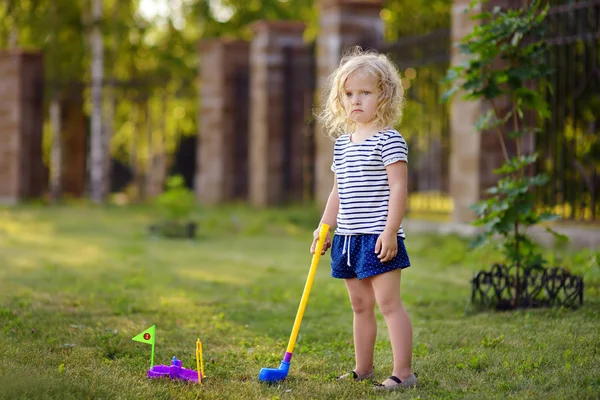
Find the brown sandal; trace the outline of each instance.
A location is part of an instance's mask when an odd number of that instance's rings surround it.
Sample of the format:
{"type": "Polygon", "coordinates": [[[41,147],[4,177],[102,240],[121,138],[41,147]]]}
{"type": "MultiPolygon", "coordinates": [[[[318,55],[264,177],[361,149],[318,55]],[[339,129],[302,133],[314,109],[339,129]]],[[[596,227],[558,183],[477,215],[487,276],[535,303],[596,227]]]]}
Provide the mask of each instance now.
{"type": "Polygon", "coordinates": [[[380,383],[375,384],[375,388],[379,390],[393,390],[409,388],[413,388],[417,387],[418,382],[415,374],[413,374],[407,378],[403,381],[399,378],[392,375],[387,378],[397,383],[387,386],[380,383]]]}
{"type": "Polygon", "coordinates": [[[353,370],[337,378],[338,381],[348,380],[352,380],[356,382],[374,378],[374,370],[367,374],[360,376],[353,370]]]}

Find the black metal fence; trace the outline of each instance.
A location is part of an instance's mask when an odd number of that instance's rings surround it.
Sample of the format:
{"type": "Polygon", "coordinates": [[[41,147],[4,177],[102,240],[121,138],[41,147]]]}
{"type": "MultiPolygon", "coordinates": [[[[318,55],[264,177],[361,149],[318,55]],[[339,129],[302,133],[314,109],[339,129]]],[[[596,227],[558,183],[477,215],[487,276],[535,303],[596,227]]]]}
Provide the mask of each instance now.
{"type": "Polygon", "coordinates": [[[517,271],[501,264],[494,264],[489,271],[479,271],[472,280],[472,295],[471,300],[475,305],[495,308],[501,310],[520,308],[549,307],[557,307],[578,308],[583,305],[584,291],[584,282],[581,276],[573,275],[561,267],[543,268],[533,268],[525,269],[519,266],[517,271]]]}
{"type": "MultiPolygon", "coordinates": [[[[546,92],[552,114],[537,137],[535,146],[540,155],[537,169],[551,176],[551,182],[536,194],[541,207],[550,208],[564,219],[580,221],[597,221],[600,215],[600,125],[598,121],[600,110],[600,0],[551,0],[551,8],[546,21],[549,32],[546,39],[550,47],[548,63],[555,67],[549,83],[552,88],[546,92]]],[[[452,206],[449,197],[449,159],[450,151],[449,104],[439,104],[440,95],[444,90],[440,82],[449,66],[451,43],[449,30],[443,29],[424,35],[402,38],[396,42],[377,46],[379,51],[388,54],[396,63],[401,73],[406,91],[406,103],[403,119],[399,128],[409,143],[411,162],[410,190],[411,198],[409,205],[412,210],[450,211],[452,206]]]]}
{"type": "Polygon", "coordinates": [[[388,55],[396,64],[401,74],[406,101],[402,120],[398,128],[405,138],[409,146],[410,167],[409,188],[410,195],[409,206],[411,211],[435,211],[448,212],[452,209],[449,197],[449,163],[450,149],[449,104],[440,104],[440,97],[444,90],[440,81],[445,75],[450,63],[451,42],[449,29],[441,29],[424,35],[404,37],[397,41],[379,46],[379,51],[388,55]]]}
{"type": "Polygon", "coordinates": [[[550,79],[551,91],[547,91],[547,98],[550,104],[551,116],[544,124],[542,131],[536,138],[536,147],[540,154],[538,169],[550,175],[550,184],[538,191],[538,198],[541,205],[552,209],[564,219],[579,221],[597,221],[600,214],[600,125],[597,120],[600,114],[600,0],[560,0],[551,2],[552,5],[546,20],[548,31],[546,40],[550,47],[548,63],[554,67],[554,72],[550,79]]]}

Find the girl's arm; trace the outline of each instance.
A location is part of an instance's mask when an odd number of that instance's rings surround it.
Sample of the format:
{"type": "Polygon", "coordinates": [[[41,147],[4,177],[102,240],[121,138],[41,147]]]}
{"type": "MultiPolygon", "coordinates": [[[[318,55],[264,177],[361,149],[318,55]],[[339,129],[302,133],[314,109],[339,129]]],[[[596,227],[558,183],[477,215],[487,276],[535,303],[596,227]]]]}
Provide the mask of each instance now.
{"type": "Polygon", "coordinates": [[[379,254],[378,257],[383,263],[389,261],[397,255],[397,235],[403,219],[405,212],[407,200],[407,188],[408,170],[406,162],[400,161],[388,165],[386,168],[390,190],[390,194],[388,208],[388,215],[385,229],[378,239],[375,250],[379,254]]]}
{"type": "Polygon", "coordinates": [[[408,172],[407,163],[401,161],[390,164],[386,168],[390,190],[390,194],[388,210],[388,216],[385,230],[393,232],[396,235],[401,225],[405,212],[407,200],[407,182],[408,172]]]}
{"type": "Polygon", "coordinates": [[[314,232],[312,246],[311,244],[310,252],[314,254],[315,249],[319,234],[320,226],[322,224],[327,224],[331,227],[327,237],[322,253],[323,255],[331,245],[330,233],[334,228],[337,222],[337,216],[339,209],[339,196],[337,182],[337,177],[334,177],[334,183],[326,204],[319,226],[314,232]]]}
{"type": "Polygon", "coordinates": [[[324,210],[323,215],[319,224],[325,223],[329,225],[333,229],[337,222],[337,216],[339,209],[339,196],[337,183],[337,179],[338,178],[334,177],[334,183],[324,210]]]}

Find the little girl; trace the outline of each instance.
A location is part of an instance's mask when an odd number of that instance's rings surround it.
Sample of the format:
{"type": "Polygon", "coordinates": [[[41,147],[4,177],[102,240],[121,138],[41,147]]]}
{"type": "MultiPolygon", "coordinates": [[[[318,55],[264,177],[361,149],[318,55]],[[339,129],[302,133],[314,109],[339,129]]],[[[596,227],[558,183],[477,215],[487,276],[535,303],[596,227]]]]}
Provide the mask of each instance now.
{"type": "MultiPolygon", "coordinates": [[[[411,265],[404,244],[405,235],[401,225],[407,201],[407,145],[403,137],[393,128],[401,115],[403,92],[397,69],[384,55],[365,52],[358,48],[342,58],[340,65],[331,75],[323,109],[319,117],[328,134],[335,140],[332,169],[335,174],[335,180],[320,222],[337,227],[332,244],[328,236],[323,253],[331,246],[331,276],[345,281],[354,315],[353,327],[356,365],[354,369],[338,378],[358,381],[374,377],[374,350],[377,329],[375,311],[375,303],[383,315],[388,329],[393,355],[393,374],[380,384],[375,384],[378,388],[390,390],[417,386],[417,380],[411,369],[412,351],[412,328],[410,319],[402,304],[400,294],[401,270],[411,265]]],[[[314,254],[319,229],[317,227],[311,249],[314,254]]]]}

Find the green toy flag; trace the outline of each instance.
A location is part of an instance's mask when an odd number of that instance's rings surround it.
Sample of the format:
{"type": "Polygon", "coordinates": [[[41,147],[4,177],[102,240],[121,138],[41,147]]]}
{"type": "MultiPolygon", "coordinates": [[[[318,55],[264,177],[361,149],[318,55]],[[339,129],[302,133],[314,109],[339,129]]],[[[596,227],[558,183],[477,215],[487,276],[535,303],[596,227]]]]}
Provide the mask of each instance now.
{"type": "Polygon", "coordinates": [[[152,345],[151,362],[151,368],[153,367],[154,363],[154,357],[155,335],[155,325],[153,325],[153,326],[147,329],[136,336],[132,338],[132,340],[152,345]]]}

